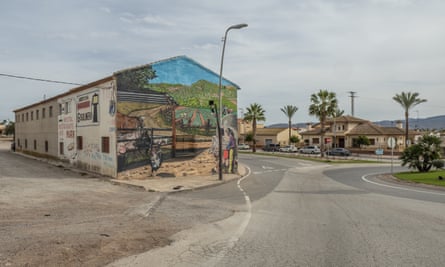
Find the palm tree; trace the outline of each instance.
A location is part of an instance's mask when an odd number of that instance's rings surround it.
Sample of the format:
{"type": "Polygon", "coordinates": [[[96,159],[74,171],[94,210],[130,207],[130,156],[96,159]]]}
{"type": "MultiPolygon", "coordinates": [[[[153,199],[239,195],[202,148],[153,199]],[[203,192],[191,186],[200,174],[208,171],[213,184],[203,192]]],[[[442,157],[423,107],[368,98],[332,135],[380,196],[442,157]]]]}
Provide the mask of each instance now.
{"type": "Polygon", "coordinates": [[[292,124],[291,120],[292,118],[298,110],[298,107],[291,105],[287,105],[280,109],[288,118],[288,124],[289,146],[291,143],[291,130],[292,124]]]}
{"type": "Polygon", "coordinates": [[[427,101],[426,99],[422,99],[418,98],[419,94],[420,93],[414,92],[415,93],[407,92],[408,93],[403,92],[400,94],[396,94],[393,98],[393,100],[400,104],[403,108],[405,112],[405,144],[406,146],[408,141],[409,123],[409,110],[415,106],[419,104],[427,101]]]}
{"type": "Polygon", "coordinates": [[[251,122],[252,124],[253,145],[253,147],[252,151],[256,153],[256,135],[257,121],[264,121],[266,120],[265,115],[265,111],[260,104],[254,103],[247,107],[247,111],[244,116],[244,121],[251,122]]]}
{"type": "Polygon", "coordinates": [[[338,103],[335,92],[329,92],[326,90],[320,90],[319,92],[311,95],[311,101],[312,103],[309,107],[309,114],[315,116],[319,119],[321,127],[321,133],[320,131],[321,138],[320,143],[321,157],[325,156],[324,155],[324,145],[325,123],[327,118],[333,115],[337,108],[337,103],[338,103]]]}

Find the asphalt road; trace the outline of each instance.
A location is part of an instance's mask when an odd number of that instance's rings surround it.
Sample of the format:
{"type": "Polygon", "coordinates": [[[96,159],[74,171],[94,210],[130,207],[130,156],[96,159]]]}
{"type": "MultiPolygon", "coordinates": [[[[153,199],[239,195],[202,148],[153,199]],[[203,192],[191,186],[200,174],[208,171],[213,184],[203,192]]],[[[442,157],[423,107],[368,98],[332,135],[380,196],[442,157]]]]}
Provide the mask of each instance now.
{"type": "MultiPolygon", "coordinates": [[[[444,192],[389,185],[368,175],[380,172],[389,172],[389,164],[371,167],[365,165],[339,166],[289,159],[260,156],[242,155],[242,161],[251,167],[251,174],[237,183],[229,183],[224,186],[190,193],[195,197],[205,199],[212,196],[220,202],[222,208],[228,205],[235,208],[234,215],[224,220],[198,226],[173,236],[174,242],[168,247],[157,249],[113,263],[112,266],[146,266],[147,262],[157,266],[442,266],[445,261],[445,207],[442,200],[444,192]]],[[[178,194],[178,198],[187,196],[178,194]]]]}

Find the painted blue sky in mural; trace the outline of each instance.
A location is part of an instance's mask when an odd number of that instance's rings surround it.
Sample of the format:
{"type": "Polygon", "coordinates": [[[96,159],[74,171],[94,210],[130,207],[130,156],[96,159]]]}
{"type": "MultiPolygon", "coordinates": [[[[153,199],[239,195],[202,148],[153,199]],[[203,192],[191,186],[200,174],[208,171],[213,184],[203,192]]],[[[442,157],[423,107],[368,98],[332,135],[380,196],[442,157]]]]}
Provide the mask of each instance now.
{"type": "MultiPolygon", "coordinates": [[[[184,56],[180,56],[152,63],[151,65],[156,72],[157,77],[149,82],[153,84],[158,83],[180,84],[187,85],[191,85],[196,82],[200,80],[206,80],[215,84],[219,84],[219,75],[188,57],[184,56]]],[[[232,82],[228,80],[223,78],[222,85],[231,85],[235,87],[239,88],[239,86],[232,82]]]]}

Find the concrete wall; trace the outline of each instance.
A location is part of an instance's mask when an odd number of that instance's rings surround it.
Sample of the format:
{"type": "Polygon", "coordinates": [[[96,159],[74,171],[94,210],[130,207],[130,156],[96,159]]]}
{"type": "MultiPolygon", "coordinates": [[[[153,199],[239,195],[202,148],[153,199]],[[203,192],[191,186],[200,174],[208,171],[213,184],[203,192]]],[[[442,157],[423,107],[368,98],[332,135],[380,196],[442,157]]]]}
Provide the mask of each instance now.
{"type": "Polygon", "coordinates": [[[58,139],[57,135],[58,123],[57,113],[58,105],[56,99],[50,99],[16,111],[15,136],[16,150],[27,153],[47,157],[58,157],[58,139]]]}
{"type": "Polygon", "coordinates": [[[59,156],[68,158],[73,164],[79,168],[109,176],[116,177],[117,173],[116,154],[115,102],[115,90],[112,81],[93,86],[59,100],[62,102],[71,101],[74,103],[73,112],[63,115],[59,120],[59,140],[64,143],[64,147],[66,147],[66,154],[59,156]],[[74,134],[70,133],[71,129],[74,129],[74,134]]]}

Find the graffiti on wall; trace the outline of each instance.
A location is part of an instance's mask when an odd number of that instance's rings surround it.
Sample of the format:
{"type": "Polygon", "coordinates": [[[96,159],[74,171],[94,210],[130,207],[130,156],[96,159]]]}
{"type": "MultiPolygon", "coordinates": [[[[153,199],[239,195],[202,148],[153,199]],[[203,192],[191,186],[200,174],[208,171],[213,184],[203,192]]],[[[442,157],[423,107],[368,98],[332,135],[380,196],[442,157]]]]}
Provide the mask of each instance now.
{"type": "MultiPolygon", "coordinates": [[[[162,157],[164,158],[196,155],[213,147],[216,133],[216,118],[209,106],[209,101],[219,99],[218,75],[186,57],[178,57],[137,68],[123,71],[115,74],[117,82],[117,99],[116,128],[118,147],[118,172],[140,166],[150,164],[153,149],[158,148],[162,151],[162,157]]],[[[228,132],[224,136],[224,147],[232,143],[236,144],[238,136],[236,116],[237,106],[237,94],[238,86],[224,79],[222,91],[222,101],[223,129],[228,132]]],[[[236,150],[234,145],[227,159],[228,171],[232,171],[235,164],[236,150]]]]}

